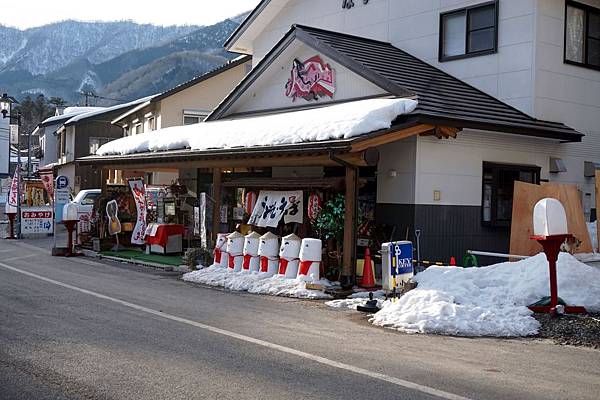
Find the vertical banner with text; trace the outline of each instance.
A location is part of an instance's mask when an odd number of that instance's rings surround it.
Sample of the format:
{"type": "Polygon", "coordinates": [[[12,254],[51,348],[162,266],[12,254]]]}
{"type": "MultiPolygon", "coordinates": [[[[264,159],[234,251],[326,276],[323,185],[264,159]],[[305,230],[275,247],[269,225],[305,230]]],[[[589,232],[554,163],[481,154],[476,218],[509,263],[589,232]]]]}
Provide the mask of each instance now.
{"type": "Polygon", "coordinates": [[[144,239],[147,225],[147,213],[146,194],[144,182],[142,178],[137,178],[129,180],[129,185],[136,205],[137,215],[136,223],[132,233],[131,243],[140,245],[145,243],[144,239]]]}

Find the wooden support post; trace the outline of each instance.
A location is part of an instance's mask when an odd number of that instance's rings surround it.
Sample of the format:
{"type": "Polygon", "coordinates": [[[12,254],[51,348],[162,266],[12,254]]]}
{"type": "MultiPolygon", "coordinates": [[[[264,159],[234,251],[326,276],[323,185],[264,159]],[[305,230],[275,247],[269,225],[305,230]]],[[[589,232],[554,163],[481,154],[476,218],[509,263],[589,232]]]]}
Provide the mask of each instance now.
{"type": "Polygon", "coordinates": [[[212,237],[213,243],[216,243],[217,235],[220,230],[220,214],[221,202],[222,180],[221,168],[213,168],[213,179],[212,181],[213,185],[212,196],[214,200],[213,207],[213,212],[212,237]]]}
{"type": "Polygon", "coordinates": [[[345,216],[344,231],[343,254],[343,283],[347,283],[350,278],[355,276],[356,260],[356,244],[355,235],[357,227],[356,226],[357,187],[357,169],[346,165],[345,184],[346,184],[345,201],[345,216]]]}
{"type": "MultiPolygon", "coordinates": [[[[109,174],[109,170],[102,168],[100,171],[100,181],[101,195],[106,197],[107,191],[107,182],[109,174]]],[[[100,222],[99,235],[100,239],[104,239],[105,237],[104,220],[105,222],[105,210],[99,210],[98,215],[100,222]]]]}

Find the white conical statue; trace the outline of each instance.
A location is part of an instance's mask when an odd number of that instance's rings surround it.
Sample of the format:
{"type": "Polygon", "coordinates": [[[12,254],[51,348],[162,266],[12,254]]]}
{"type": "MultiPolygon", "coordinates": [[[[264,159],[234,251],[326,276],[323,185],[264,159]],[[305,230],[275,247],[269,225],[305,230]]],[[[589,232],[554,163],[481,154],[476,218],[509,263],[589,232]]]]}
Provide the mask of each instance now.
{"type": "Polygon", "coordinates": [[[229,255],[229,261],[228,265],[229,269],[235,272],[242,271],[243,259],[244,236],[240,233],[236,231],[231,234],[227,236],[227,246],[226,248],[229,255]]]}
{"type": "Polygon", "coordinates": [[[260,269],[260,259],[258,251],[260,240],[260,235],[256,232],[252,232],[245,236],[243,253],[244,257],[243,267],[242,267],[244,271],[258,272],[260,269]]]}
{"type": "Polygon", "coordinates": [[[275,275],[278,271],[278,267],[279,261],[278,257],[279,237],[270,232],[268,232],[260,238],[259,248],[260,262],[260,271],[263,276],[269,277],[275,275]]]}
{"type": "Polygon", "coordinates": [[[302,239],[294,234],[291,234],[283,238],[279,252],[279,269],[278,273],[286,278],[293,279],[297,277],[300,260],[299,257],[302,239]]]}
{"type": "Polygon", "coordinates": [[[214,262],[211,266],[219,266],[227,269],[228,263],[228,255],[226,251],[227,237],[230,234],[226,233],[217,233],[217,239],[213,253],[214,257],[214,262]]]}
{"type": "Polygon", "coordinates": [[[315,280],[320,280],[320,267],[322,259],[322,240],[307,238],[302,240],[300,255],[300,265],[298,273],[298,277],[305,276],[311,277],[315,280]]]}

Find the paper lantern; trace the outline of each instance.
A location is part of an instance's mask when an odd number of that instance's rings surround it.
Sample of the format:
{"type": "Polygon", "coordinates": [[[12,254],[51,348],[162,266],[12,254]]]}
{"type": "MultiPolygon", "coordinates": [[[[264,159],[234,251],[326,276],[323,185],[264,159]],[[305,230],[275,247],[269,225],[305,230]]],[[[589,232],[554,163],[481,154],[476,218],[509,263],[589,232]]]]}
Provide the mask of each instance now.
{"type": "Polygon", "coordinates": [[[322,201],[321,196],[317,193],[313,193],[309,196],[308,203],[308,216],[311,221],[314,221],[318,216],[322,208],[322,201]]]}
{"type": "Polygon", "coordinates": [[[245,212],[247,215],[251,215],[256,204],[257,198],[257,194],[251,191],[246,193],[245,202],[245,212]]]}
{"type": "Polygon", "coordinates": [[[539,236],[563,235],[568,234],[568,229],[566,213],[564,207],[557,199],[551,198],[544,198],[537,203],[534,208],[533,224],[534,226],[534,235],[539,236]]]}

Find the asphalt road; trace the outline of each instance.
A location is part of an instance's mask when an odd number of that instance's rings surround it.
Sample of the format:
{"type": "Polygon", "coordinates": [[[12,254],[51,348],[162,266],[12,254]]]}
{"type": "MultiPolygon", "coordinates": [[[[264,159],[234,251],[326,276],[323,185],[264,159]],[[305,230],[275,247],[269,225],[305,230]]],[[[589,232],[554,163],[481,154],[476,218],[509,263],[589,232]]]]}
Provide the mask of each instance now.
{"type": "Polygon", "coordinates": [[[590,349],[557,346],[545,341],[525,340],[473,339],[404,334],[373,327],[359,313],[329,309],[321,303],[228,292],[181,282],[176,274],[127,265],[102,263],[89,259],[50,258],[46,241],[11,242],[2,240],[0,244],[0,399],[414,399],[597,399],[600,392],[600,352],[590,349]]]}

